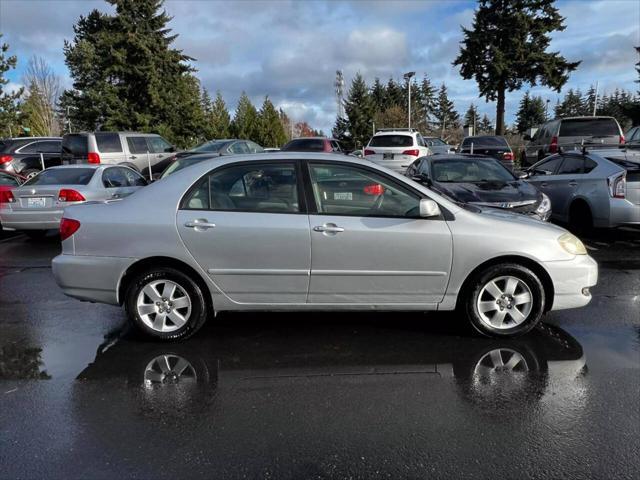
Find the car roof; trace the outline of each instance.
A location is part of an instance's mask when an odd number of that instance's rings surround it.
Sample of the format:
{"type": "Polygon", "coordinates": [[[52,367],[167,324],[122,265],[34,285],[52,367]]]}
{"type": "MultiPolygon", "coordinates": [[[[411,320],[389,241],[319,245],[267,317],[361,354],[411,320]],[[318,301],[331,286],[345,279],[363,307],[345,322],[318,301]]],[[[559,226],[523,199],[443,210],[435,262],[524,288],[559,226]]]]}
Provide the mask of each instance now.
{"type": "Polygon", "coordinates": [[[83,164],[60,165],[56,166],[48,167],[47,170],[57,169],[78,168],[83,168],[98,169],[103,167],[118,166],[120,165],[110,164],[93,164],[85,163],[83,164]]]}
{"type": "Polygon", "coordinates": [[[501,135],[474,135],[472,136],[468,136],[463,139],[476,138],[500,138],[504,139],[505,137],[501,135]]]}
{"type": "Polygon", "coordinates": [[[554,119],[556,120],[562,120],[560,121],[569,120],[588,120],[607,119],[611,119],[615,120],[615,117],[609,116],[572,116],[570,117],[564,117],[554,119]]]}
{"type": "Polygon", "coordinates": [[[299,140],[336,140],[334,139],[329,137],[321,136],[313,136],[311,137],[300,137],[294,138],[290,141],[299,140]]]}
{"type": "Polygon", "coordinates": [[[489,155],[475,154],[467,154],[461,153],[451,154],[443,153],[435,154],[423,157],[421,157],[430,160],[428,161],[437,160],[444,160],[448,161],[451,160],[462,161],[485,160],[499,161],[493,157],[489,155]]]}

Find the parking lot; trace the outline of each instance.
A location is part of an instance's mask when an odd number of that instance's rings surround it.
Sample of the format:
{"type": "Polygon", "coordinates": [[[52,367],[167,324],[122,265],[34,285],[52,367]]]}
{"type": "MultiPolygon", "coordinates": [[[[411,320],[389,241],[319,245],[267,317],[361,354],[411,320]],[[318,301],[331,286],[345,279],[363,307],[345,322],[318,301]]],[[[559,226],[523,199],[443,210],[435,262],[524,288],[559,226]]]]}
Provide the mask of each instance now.
{"type": "Polygon", "coordinates": [[[207,477],[212,478],[414,478],[435,477],[638,478],[640,445],[640,231],[622,230],[587,240],[589,251],[600,263],[600,279],[591,304],[583,309],[554,312],[533,333],[512,341],[478,338],[451,314],[230,314],[218,316],[192,339],[172,345],[146,341],[127,329],[123,312],[115,307],[78,302],[63,295],[53,281],[49,261],[60,249],[56,237],[34,242],[21,234],[0,241],[0,454],[4,478],[111,478],[124,475],[141,478],[207,477]]]}

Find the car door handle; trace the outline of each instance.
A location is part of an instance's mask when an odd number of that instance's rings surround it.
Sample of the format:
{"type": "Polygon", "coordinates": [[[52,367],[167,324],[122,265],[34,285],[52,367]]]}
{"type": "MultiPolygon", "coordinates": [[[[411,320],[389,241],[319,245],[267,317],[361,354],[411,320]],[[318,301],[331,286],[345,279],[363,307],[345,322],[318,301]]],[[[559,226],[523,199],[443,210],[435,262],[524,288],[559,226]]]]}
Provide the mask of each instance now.
{"type": "Polygon", "coordinates": [[[543,188],[547,187],[548,185],[548,183],[546,182],[542,182],[540,186],[543,188]]]}
{"type": "Polygon", "coordinates": [[[128,158],[132,159],[136,159],[138,157],[134,155],[132,155],[128,158]]]}
{"type": "Polygon", "coordinates": [[[210,228],[214,228],[217,226],[213,223],[209,223],[206,219],[195,219],[197,220],[190,221],[185,223],[184,226],[188,228],[193,228],[197,230],[206,230],[210,228]]]}
{"type": "Polygon", "coordinates": [[[330,233],[339,233],[344,232],[344,228],[331,224],[327,224],[320,226],[316,226],[312,229],[317,232],[330,233]]]}
{"type": "Polygon", "coordinates": [[[120,198],[121,195],[118,193],[114,193],[110,196],[113,198],[120,198]]]}
{"type": "Polygon", "coordinates": [[[578,185],[577,181],[573,180],[569,182],[568,185],[574,187],[578,185]]]}

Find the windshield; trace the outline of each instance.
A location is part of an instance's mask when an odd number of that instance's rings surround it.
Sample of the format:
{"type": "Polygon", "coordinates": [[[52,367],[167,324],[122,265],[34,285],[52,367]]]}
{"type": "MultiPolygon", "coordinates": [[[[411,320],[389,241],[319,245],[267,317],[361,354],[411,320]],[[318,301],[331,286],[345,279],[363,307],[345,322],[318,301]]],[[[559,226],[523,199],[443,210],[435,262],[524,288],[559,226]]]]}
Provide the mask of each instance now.
{"type": "Polygon", "coordinates": [[[93,176],[95,169],[91,168],[55,168],[53,169],[45,170],[30,179],[23,184],[23,186],[36,185],[87,185],[93,176]]]}
{"type": "Polygon", "coordinates": [[[377,135],[372,137],[368,146],[371,147],[406,147],[413,146],[413,137],[408,135],[377,135]]]}
{"type": "Polygon", "coordinates": [[[446,160],[434,161],[432,165],[433,181],[444,183],[469,182],[473,183],[490,182],[507,182],[512,181],[516,178],[509,171],[498,162],[492,159],[471,159],[469,160],[446,160]]]}
{"type": "Polygon", "coordinates": [[[233,142],[231,141],[225,141],[215,140],[213,141],[209,141],[197,146],[190,150],[190,152],[218,152],[233,142]]]}
{"type": "Polygon", "coordinates": [[[429,138],[429,137],[424,139],[428,146],[439,146],[446,145],[446,143],[442,140],[439,138],[429,138]]]}
{"type": "Polygon", "coordinates": [[[472,143],[476,147],[493,147],[497,146],[501,147],[503,146],[507,146],[507,142],[504,138],[496,136],[487,136],[485,137],[468,137],[463,140],[463,147],[469,147],[472,143]]]}
{"type": "Polygon", "coordinates": [[[166,168],[162,174],[160,178],[165,178],[170,175],[189,166],[194,165],[208,159],[213,158],[210,156],[206,156],[197,156],[189,157],[177,160],[166,168]]]}
{"type": "Polygon", "coordinates": [[[561,123],[559,135],[560,137],[583,136],[592,136],[596,137],[601,136],[620,136],[620,131],[618,125],[615,119],[611,118],[587,118],[585,119],[579,119],[563,120],[561,123]]]}

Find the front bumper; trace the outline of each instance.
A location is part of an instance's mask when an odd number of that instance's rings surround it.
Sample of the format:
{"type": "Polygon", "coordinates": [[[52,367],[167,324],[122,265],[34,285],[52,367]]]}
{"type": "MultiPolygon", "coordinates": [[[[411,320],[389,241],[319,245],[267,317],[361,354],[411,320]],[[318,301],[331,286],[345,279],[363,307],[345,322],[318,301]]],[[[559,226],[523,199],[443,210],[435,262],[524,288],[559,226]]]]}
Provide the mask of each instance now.
{"type": "Polygon", "coordinates": [[[129,266],[135,262],[135,258],[85,256],[61,254],[55,257],[52,262],[52,272],[57,283],[66,295],[85,301],[105,303],[115,305],[119,304],[118,292],[121,279],[129,266]]]}
{"type": "Polygon", "coordinates": [[[0,220],[4,229],[11,230],[36,230],[59,229],[60,221],[63,215],[63,209],[59,209],[26,211],[23,210],[17,211],[3,207],[0,211],[0,220]]]}
{"type": "Polygon", "coordinates": [[[582,307],[586,305],[590,302],[591,298],[590,288],[596,285],[598,277],[598,266],[594,259],[587,255],[576,255],[572,260],[544,262],[544,266],[549,274],[553,283],[555,293],[552,310],[558,310],[582,307]]]}

